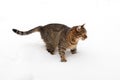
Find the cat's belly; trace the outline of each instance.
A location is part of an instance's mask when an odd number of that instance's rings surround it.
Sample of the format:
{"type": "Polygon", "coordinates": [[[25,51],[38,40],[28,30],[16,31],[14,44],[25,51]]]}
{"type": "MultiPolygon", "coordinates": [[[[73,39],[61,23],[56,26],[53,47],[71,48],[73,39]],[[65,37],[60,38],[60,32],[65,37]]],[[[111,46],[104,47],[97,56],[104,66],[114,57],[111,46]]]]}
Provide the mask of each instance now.
{"type": "Polygon", "coordinates": [[[71,49],[75,49],[76,47],[76,45],[71,45],[67,48],[71,49]]]}

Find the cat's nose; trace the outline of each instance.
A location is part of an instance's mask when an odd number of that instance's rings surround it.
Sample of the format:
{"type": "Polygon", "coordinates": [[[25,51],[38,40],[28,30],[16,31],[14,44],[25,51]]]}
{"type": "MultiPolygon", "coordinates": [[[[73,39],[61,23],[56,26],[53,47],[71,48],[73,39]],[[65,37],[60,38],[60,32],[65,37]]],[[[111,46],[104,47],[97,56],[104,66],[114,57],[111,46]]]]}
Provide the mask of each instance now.
{"type": "Polygon", "coordinates": [[[85,35],[85,38],[87,38],[87,35],[85,35]]]}

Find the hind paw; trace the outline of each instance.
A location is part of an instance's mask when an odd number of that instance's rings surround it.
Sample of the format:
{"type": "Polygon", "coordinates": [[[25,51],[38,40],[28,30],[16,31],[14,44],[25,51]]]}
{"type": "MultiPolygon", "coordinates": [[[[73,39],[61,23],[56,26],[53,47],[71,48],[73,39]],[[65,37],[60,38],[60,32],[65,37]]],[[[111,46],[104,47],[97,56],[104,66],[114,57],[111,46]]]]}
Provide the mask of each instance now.
{"type": "Polygon", "coordinates": [[[46,50],[52,55],[54,55],[54,50],[48,49],[46,50]]]}

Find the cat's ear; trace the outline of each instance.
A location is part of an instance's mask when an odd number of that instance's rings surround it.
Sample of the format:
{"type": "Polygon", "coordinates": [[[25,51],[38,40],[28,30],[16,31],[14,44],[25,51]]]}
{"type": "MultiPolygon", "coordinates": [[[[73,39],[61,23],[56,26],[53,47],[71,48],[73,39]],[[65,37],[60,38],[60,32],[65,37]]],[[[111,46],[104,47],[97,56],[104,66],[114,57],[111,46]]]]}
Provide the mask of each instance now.
{"type": "Polygon", "coordinates": [[[79,31],[81,27],[82,26],[77,26],[76,30],[79,31]]]}
{"type": "Polygon", "coordinates": [[[84,27],[85,24],[81,25],[81,28],[85,28],[84,27]]]}
{"type": "Polygon", "coordinates": [[[80,29],[80,28],[84,28],[84,25],[86,24],[81,25],[77,26],[77,31],[81,30],[80,29]]]}

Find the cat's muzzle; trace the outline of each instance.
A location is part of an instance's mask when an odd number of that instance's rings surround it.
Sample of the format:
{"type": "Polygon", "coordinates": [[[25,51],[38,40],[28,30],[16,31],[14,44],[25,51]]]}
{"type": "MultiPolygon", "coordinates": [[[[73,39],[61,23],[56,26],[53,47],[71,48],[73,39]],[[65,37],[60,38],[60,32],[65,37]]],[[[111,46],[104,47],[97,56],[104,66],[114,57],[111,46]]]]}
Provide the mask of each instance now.
{"type": "Polygon", "coordinates": [[[84,35],[80,38],[83,40],[85,40],[87,37],[87,35],[84,35]]]}

